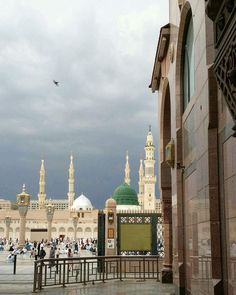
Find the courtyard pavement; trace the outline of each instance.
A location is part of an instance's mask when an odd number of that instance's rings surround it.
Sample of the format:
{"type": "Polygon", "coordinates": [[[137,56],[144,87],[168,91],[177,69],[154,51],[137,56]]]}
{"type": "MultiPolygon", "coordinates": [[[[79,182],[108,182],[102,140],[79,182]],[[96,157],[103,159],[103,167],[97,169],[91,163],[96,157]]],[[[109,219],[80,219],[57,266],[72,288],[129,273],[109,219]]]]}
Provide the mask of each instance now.
{"type": "MultiPolygon", "coordinates": [[[[153,280],[139,281],[141,280],[127,280],[125,281],[109,281],[105,283],[98,282],[93,285],[88,283],[86,286],[79,284],[71,285],[64,288],[62,287],[48,287],[37,293],[43,295],[99,295],[139,295],[170,295],[175,294],[173,285],[169,284],[162,284],[153,280]]],[[[0,251],[0,294],[3,295],[32,294],[34,259],[29,257],[29,253],[22,255],[18,255],[17,258],[16,275],[13,274],[13,262],[7,262],[8,251],[0,251]]],[[[81,251],[80,256],[90,256],[89,251],[81,251]]]]}

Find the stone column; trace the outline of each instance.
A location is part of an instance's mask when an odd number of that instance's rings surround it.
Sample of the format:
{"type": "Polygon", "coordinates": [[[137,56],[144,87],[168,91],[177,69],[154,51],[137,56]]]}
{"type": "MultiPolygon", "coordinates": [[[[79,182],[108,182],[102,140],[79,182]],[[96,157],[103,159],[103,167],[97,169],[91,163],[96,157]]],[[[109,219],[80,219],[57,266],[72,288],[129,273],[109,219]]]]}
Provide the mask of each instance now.
{"type": "Polygon", "coordinates": [[[55,209],[55,208],[52,203],[50,199],[49,202],[47,206],[46,207],[46,213],[48,225],[47,240],[49,244],[50,242],[52,237],[50,236],[52,236],[51,231],[52,233],[52,222],[55,209]]]}
{"type": "Polygon", "coordinates": [[[21,193],[17,195],[17,201],[18,209],[20,216],[20,229],[19,244],[19,248],[23,249],[25,242],[25,233],[26,217],[28,209],[28,207],[30,203],[30,195],[26,193],[25,185],[23,184],[22,192],[21,193]]]}
{"type": "MultiPolygon", "coordinates": [[[[162,283],[172,283],[173,281],[172,260],[172,222],[171,199],[166,198],[163,196],[162,204],[163,206],[163,215],[164,235],[164,250],[165,254],[163,263],[162,276],[162,283]]],[[[165,195],[165,192],[162,191],[163,195],[165,195]]],[[[169,192],[167,192],[166,191],[167,195],[169,195],[169,192]]]]}
{"type": "Polygon", "coordinates": [[[9,240],[9,235],[10,225],[12,220],[10,216],[6,216],[5,218],[6,230],[6,239],[9,240]]]}
{"type": "Polygon", "coordinates": [[[105,255],[117,255],[117,223],[116,206],[116,202],[114,199],[110,198],[106,201],[106,207],[104,211],[105,213],[105,255]]]}
{"type": "Polygon", "coordinates": [[[74,217],[73,215],[73,219],[74,233],[74,239],[76,242],[77,236],[77,231],[78,217],[76,214],[74,217]]]}

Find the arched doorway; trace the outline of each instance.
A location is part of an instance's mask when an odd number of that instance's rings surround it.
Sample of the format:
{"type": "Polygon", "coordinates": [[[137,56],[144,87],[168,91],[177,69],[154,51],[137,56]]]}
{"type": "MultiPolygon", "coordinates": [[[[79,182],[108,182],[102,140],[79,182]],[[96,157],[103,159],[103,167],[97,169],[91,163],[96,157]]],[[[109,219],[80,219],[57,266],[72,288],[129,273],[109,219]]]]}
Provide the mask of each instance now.
{"type": "Polygon", "coordinates": [[[189,63],[185,63],[185,59],[190,56],[187,53],[185,45],[187,31],[189,22],[192,16],[192,12],[190,4],[187,0],[181,10],[178,38],[177,42],[176,57],[175,88],[176,86],[175,101],[176,105],[175,109],[176,125],[176,140],[175,145],[176,149],[175,153],[176,157],[176,187],[175,206],[172,207],[173,210],[172,219],[174,225],[173,230],[173,256],[174,282],[177,287],[185,292],[187,288],[186,271],[187,273],[186,262],[186,244],[185,205],[185,197],[184,172],[184,158],[183,151],[184,147],[183,132],[183,112],[186,107],[184,98],[186,92],[187,103],[189,103],[190,90],[188,86],[190,83],[188,75],[190,74],[189,67],[189,63]],[[185,88],[184,86],[184,81],[186,75],[187,83],[185,88]]]}
{"type": "Polygon", "coordinates": [[[171,165],[167,163],[166,154],[166,148],[168,144],[171,144],[171,110],[170,91],[168,79],[166,78],[163,85],[163,90],[161,110],[161,128],[160,132],[161,137],[160,170],[160,179],[161,197],[163,218],[164,234],[164,251],[165,255],[163,264],[162,275],[162,283],[170,283],[173,281],[172,264],[172,195],[171,172],[171,165]]]}
{"type": "Polygon", "coordinates": [[[56,227],[52,227],[52,231],[51,229],[52,235],[53,240],[54,239],[58,237],[57,232],[57,231],[56,227]]]}
{"type": "Polygon", "coordinates": [[[78,239],[82,239],[84,237],[83,228],[82,227],[78,227],[77,230],[77,237],[78,239]]]}
{"type": "Polygon", "coordinates": [[[88,238],[86,239],[91,238],[91,235],[92,231],[90,227],[86,227],[85,230],[85,238],[88,238]]]}
{"type": "Polygon", "coordinates": [[[67,236],[70,238],[68,239],[73,239],[74,237],[74,229],[71,227],[69,227],[67,231],[67,236]]]}
{"type": "Polygon", "coordinates": [[[60,227],[59,230],[59,238],[62,242],[64,240],[66,233],[65,228],[64,227],[60,227]]]}

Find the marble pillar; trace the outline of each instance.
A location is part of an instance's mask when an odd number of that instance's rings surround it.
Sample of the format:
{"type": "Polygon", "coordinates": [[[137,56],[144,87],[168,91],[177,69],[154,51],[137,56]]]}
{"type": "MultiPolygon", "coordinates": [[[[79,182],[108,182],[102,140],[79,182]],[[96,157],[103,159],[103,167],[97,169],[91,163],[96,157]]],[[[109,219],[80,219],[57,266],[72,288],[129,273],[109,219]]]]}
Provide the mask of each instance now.
{"type": "Polygon", "coordinates": [[[6,230],[6,239],[9,240],[9,235],[10,225],[12,220],[10,216],[6,216],[5,218],[6,230]]]}
{"type": "Polygon", "coordinates": [[[74,232],[74,239],[76,242],[77,236],[77,228],[78,220],[78,216],[73,216],[73,220],[74,232]]]}
{"type": "Polygon", "coordinates": [[[26,221],[26,217],[28,209],[29,203],[30,205],[30,195],[26,193],[26,189],[24,183],[23,185],[22,191],[21,193],[17,195],[17,201],[18,209],[20,217],[20,229],[19,244],[19,248],[23,248],[25,244],[25,235],[26,221]]]}
{"type": "Polygon", "coordinates": [[[51,201],[51,199],[46,207],[46,213],[48,225],[47,240],[48,243],[50,243],[52,236],[52,222],[54,214],[55,208],[52,203],[51,201]]]}

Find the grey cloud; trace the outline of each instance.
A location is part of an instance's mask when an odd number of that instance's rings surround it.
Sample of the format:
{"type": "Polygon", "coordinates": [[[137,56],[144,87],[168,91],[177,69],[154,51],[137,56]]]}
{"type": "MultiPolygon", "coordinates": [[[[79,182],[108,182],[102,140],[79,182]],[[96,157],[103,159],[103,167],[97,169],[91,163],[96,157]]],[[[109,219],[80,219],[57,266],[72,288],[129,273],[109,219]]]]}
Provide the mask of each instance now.
{"type": "MultiPolygon", "coordinates": [[[[41,157],[45,157],[47,170],[47,193],[54,197],[66,195],[68,160],[71,149],[75,154],[79,165],[77,189],[81,189],[90,196],[97,206],[101,206],[111,191],[122,181],[125,152],[129,148],[133,166],[137,168],[140,155],[143,151],[148,125],[152,123],[156,140],[156,99],[148,89],[154,57],[159,26],[164,24],[163,9],[168,17],[166,0],[158,2],[153,0],[138,1],[133,8],[133,1],[118,2],[108,1],[70,1],[70,7],[67,1],[36,1],[8,1],[8,5],[3,10],[0,2],[0,14],[3,24],[0,28],[0,104],[0,132],[1,140],[0,151],[2,155],[0,162],[0,196],[11,197],[18,193],[21,181],[27,181],[32,194],[36,196],[38,188],[38,172],[41,157]],[[52,82],[53,78],[60,81],[60,86],[56,87],[52,82]],[[16,177],[23,170],[21,177],[16,177]]],[[[137,171],[132,170],[133,175],[133,184],[137,189],[137,171]]]]}

